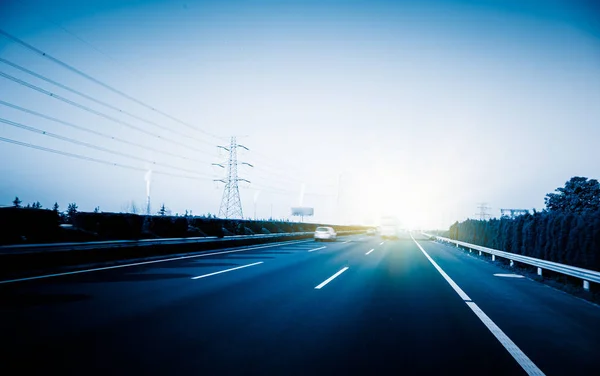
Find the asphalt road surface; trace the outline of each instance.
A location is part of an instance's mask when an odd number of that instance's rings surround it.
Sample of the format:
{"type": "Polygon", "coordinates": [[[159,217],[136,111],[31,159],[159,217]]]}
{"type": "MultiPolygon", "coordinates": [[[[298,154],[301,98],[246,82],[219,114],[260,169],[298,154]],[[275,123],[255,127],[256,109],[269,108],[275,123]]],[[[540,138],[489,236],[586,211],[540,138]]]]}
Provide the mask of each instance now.
{"type": "Polygon", "coordinates": [[[123,375],[141,374],[184,375],[303,375],[390,374],[523,375],[528,374],[567,375],[597,374],[600,369],[600,307],[528,279],[494,274],[507,274],[506,270],[444,245],[437,244],[416,236],[412,239],[382,241],[378,236],[349,236],[330,243],[299,241],[207,252],[196,257],[0,284],[0,330],[1,336],[0,375],[28,374],[123,375]]]}

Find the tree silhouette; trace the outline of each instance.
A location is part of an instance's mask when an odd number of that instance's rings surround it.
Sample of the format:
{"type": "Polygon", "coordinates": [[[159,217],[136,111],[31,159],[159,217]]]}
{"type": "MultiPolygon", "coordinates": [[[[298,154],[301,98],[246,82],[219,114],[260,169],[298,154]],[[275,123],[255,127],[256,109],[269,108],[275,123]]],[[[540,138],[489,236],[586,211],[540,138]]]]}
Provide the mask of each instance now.
{"type": "Polygon", "coordinates": [[[161,206],[161,207],[158,213],[160,214],[158,215],[165,216],[166,213],[166,209],[164,203],[161,206]]]}
{"type": "Polygon", "coordinates": [[[13,203],[12,201],[14,207],[18,208],[22,207],[21,206],[22,201],[20,200],[18,196],[13,200],[13,203]]]}
{"type": "Polygon", "coordinates": [[[589,179],[585,177],[581,177],[575,176],[565,183],[565,187],[560,187],[555,190],[556,193],[550,193],[546,195],[545,200],[546,209],[549,211],[574,212],[580,212],[586,209],[596,210],[600,209],[600,183],[595,179],[589,179]]]}
{"type": "Polygon", "coordinates": [[[70,203],[69,205],[68,203],[67,216],[69,221],[72,222],[72,221],[75,216],[77,212],[78,206],[77,207],[76,203],[70,203]]]}
{"type": "Polygon", "coordinates": [[[53,211],[58,212],[59,206],[57,202],[55,202],[52,208],[53,211]]]}

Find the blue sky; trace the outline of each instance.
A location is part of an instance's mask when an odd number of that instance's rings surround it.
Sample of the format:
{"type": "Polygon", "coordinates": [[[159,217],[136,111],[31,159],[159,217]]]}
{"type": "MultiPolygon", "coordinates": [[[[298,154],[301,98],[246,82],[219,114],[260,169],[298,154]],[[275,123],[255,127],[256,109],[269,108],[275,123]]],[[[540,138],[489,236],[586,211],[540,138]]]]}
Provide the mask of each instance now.
{"type": "MultiPolygon", "coordinates": [[[[501,208],[543,208],[543,196],[575,175],[599,178],[596,150],[600,132],[600,11],[593,1],[398,1],[210,2],[134,1],[7,1],[0,5],[0,28],[43,51],[136,98],[199,129],[191,128],[114,94],[0,36],[0,57],[132,114],[159,124],[160,128],[96,104],[0,62],[0,71],[148,131],[149,135],[82,110],[0,77],[0,100],[145,146],[140,149],[0,105],[1,118],[198,174],[192,179],[152,174],[151,191],[154,210],[163,202],[174,212],[217,213],[223,186],[212,182],[224,173],[210,164],[224,160],[216,145],[226,145],[231,134],[251,150],[239,156],[256,167],[240,166],[240,175],[253,183],[241,187],[245,216],[257,216],[288,217],[291,206],[302,204],[315,207],[315,221],[341,223],[373,222],[382,212],[395,212],[408,225],[440,228],[476,214],[478,202],[487,202],[496,216],[501,208]]],[[[122,211],[133,202],[142,207],[146,194],[145,172],[128,170],[1,143],[0,204],[8,206],[16,194],[27,203],[38,200],[45,206],[75,202],[84,210],[122,211]]],[[[152,167],[144,162],[75,145],[0,123],[2,137],[145,169],[152,167]]],[[[187,174],[164,166],[162,171],[187,174]]]]}

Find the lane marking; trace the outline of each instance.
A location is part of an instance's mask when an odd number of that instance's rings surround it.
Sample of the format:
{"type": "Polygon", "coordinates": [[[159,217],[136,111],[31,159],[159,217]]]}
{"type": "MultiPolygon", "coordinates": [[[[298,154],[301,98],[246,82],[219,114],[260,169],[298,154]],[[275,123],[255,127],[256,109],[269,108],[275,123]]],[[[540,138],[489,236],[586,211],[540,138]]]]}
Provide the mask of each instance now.
{"type": "Polygon", "coordinates": [[[349,240],[347,241],[346,241],[340,244],[346,244],[352,241],[349,240]]]}
{"type": "Polygon", "coordinates": [[[321,246],[323,247],[313,248],[315,249],[308,250],[308,252],[311,252],[319,250],[320,250],[328,247],[325,246],[321,246]]]}
{"type": "Polygon", "coordinates": [[[386,242],[384,241],[379,244],[380,245],[382,245],[386,242]]]}
{"type": "Polygon", "coordinates": [[[412,239],[417,245],[422,252],[426,257],[438,271],[451,286],[464,301],[471,301],[471,298],[452,280],[427,253],[416,240],[412,239]]]}
{"type": "Polygon", "coordinates": [[[516,278],[525,278],[524,276],[515,274],[493,274],[494,276],[499,277],[516,278]]]}
{"type": "Polygon", "coordinates": [[[469,307],[484,324],[516,361],[528,375],[537,376],[546,376],[525,354],[487,315],[480,309],[476,303],[472,302],[470,298],[464,292],[437,264],[427,253],[419,243],[411,236],[412,239],[418,247],[433,265],[466,303],[469,307]]]}
{"type": "Polygon", "coordinates": [[[473,302],[468,302],[466,303],[479,318],[506,349],[521,366],[528,375],[545,375],[518,347],[484,312],[473,302]]]}
{"type": "Polygon", "coordinates": [[[0,281],[0,284],[4,284],[39,279],[48,278],[68,275],[84,273],[98,271],[128,267],[148,264],[165,262],[193,258],[232,253],[241,252],[258,249],[275,247],[306,242],[310,240],[304,240],[302,241],[291,241],[268,245],[224,251],[219,252],[205,253],[196,255],[184,256],[173,258],[148,261],[129,264],[119,265],[89,269],[67,272],[45,275],[0,281]]]}
{"type": "Polygon", "coordinates": [[[373,249],[369,250],[369,251],[365,253],[365,255],[369,255],[370,253],[374,251],[374,249],[373,249]]]}
{"type": "Polygon", "coordinates": [[[326,285],[338,276],[340,275],[348,269],[350,267],[344,267],[339,271],[317,286],[316,285],[315,289],[320,289],[326,285]]]}
{"type": "Polygon", "coordinates": [[[228,272],[248,267],[258,265],[263,263],[262,261],[258,262],[241,266],[228,269],[203,275],[190,278],[194,280],[211,276],[228,272]]]}

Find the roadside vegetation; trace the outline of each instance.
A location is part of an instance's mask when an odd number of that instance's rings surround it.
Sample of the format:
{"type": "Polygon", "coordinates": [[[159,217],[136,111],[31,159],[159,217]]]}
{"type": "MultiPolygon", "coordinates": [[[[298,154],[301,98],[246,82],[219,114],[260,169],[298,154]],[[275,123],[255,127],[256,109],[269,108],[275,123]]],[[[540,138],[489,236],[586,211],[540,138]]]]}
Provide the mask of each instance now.
{"type": "Polygon", "coordinates": [[[513,218],[505,217],[486,220],[467,220],[461,223],[457,222],[451,226],[447,234],[439,234],[449,238],[504,251],[594,270],[600,270],[600,183],[596,180],[583,177],[572,177],[566,184],[545,196],[545,209],[513,218]]]}
{"type": "MultiPolygon", "coordinates": [[[[138,239],[222,236],[301,232],[313,232],[318,226],[331,225],[318,223],[300,223],[274,219],[256,220],[218,219],[215,214],[193,215],[187,209],[184,215],[171,215],[163,203],[155,215],[145,215],[129,213],[115,213],[101,212],[98,206],[91,212],[80,212],[77,203],[68,203],[66,211],[61,211],[58,203],[54,203],[51,208],[45,210],[39,202],[23,206],[22,201],[16,196],[12,207],[0,208],[0,245],[63,242],[72,242],[114,240],[133,240],[138,239]]],[[[333,226],[337,231],[350,230],[363,230],[358,226],[333,226]]]]}

